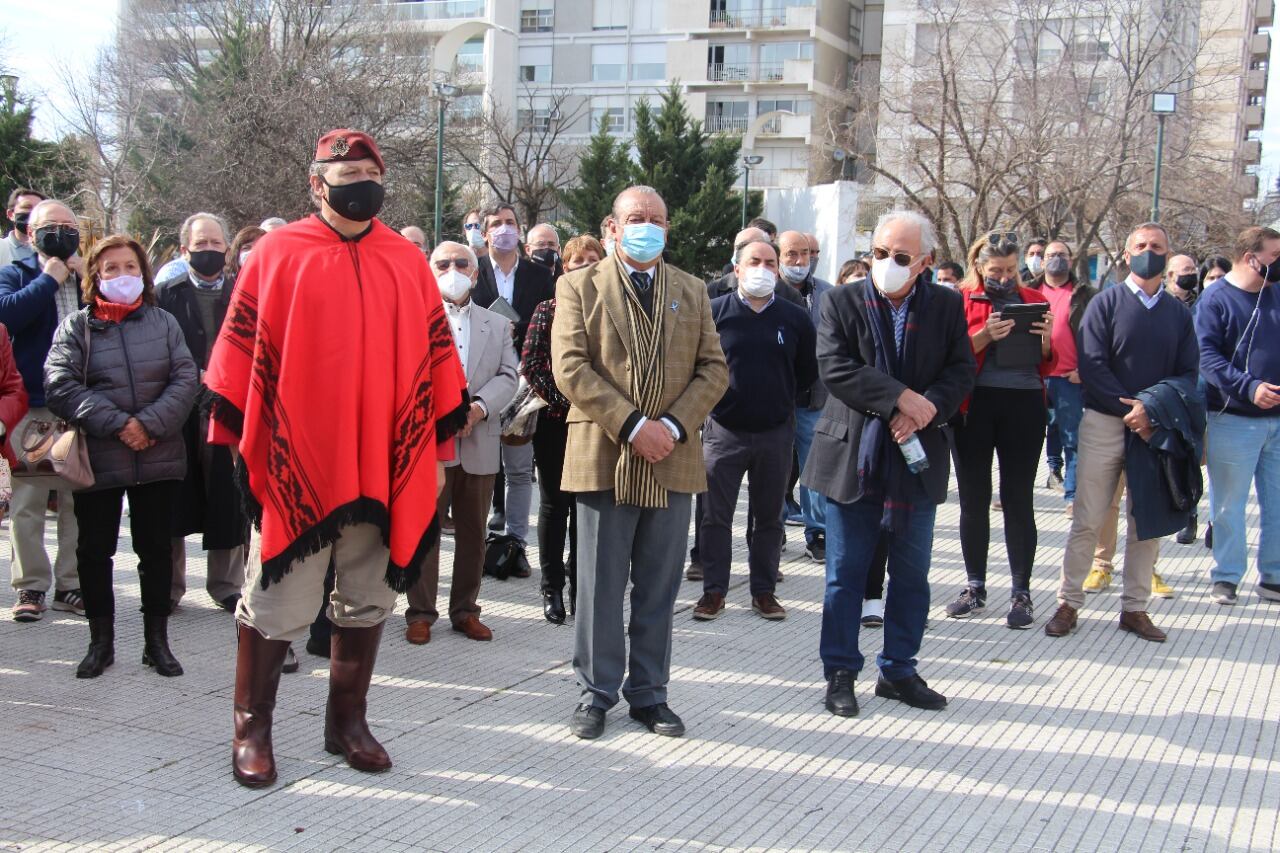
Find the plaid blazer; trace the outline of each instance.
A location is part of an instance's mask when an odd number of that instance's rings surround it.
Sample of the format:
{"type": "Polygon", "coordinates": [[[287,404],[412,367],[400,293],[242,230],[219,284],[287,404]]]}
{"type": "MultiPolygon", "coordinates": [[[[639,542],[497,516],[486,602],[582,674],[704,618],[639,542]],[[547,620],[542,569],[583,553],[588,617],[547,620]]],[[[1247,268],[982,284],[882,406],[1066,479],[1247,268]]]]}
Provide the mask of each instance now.
{"type": "MultiPolygon", "coordinates": [[[[632,355],[626,331],[625,282],[618,264],[611,258],[560,277],[557,287],[556,316],[552,331],[552,364],[557,387],[570,402],[568,439],[561,488],[572,493],[613,490],[623,424],[637,409],[631,398],[632,355]]],[[[653,307],[666,313],[663,334],[665,382],[661,410],[677,420],[687,434],[667,458],[655,466],[656,480],[670,492],[699,493],[707,490],[705,468],[697,431],[728,386],[728,371],[712,316],[704,282],[673,267],[666,266],[666,305],[653,307]]]]}

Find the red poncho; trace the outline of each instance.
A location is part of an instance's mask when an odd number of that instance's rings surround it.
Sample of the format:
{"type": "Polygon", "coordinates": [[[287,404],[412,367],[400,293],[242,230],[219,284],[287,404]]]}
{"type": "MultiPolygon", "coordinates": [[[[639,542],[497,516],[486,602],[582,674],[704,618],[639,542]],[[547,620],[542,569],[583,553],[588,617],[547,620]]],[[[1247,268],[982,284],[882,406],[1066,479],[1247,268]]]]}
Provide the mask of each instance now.
{"type": "Polygon", "coordinates": [[[391,551],[385,581],[400,592],[414,582],[423,557],[436,540],[436,464],[439,452],[451,457],[451,437],[465,422],[468,407],[464,375],[434,279],[422,252],[377,220],[361,237],[346,240],[316,215],[271,232],[258,242],[240,274],[204,380],[211,394],[211,440],[239,446],[241,487],[250,515],[261,531],[263,586],[280,579],[297,562],[337,540],[341,527],[357,523],[378,524],[391,551]]]}

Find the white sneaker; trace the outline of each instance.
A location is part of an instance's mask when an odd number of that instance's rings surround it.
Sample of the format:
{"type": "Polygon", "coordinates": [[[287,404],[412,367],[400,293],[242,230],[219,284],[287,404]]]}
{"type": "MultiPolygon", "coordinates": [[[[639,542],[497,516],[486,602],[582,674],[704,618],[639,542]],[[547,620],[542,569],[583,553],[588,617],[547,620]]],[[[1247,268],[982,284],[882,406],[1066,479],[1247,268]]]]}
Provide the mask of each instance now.
{"type": "Polygon", "coordinates": [[[872,600],[864,600],[862,610],[861,624],[865,627],[882,627],[884,622],[884,604],[883,599],[874,599],[872,600]]]}

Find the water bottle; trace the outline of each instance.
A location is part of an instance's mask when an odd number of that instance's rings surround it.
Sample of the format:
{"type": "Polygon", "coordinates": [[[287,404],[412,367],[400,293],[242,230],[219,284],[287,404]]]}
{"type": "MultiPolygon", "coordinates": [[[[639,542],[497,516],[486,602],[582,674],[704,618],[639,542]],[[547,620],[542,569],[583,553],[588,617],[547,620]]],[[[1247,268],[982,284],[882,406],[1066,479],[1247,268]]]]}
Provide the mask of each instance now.
{"type": "Polygon", "coordinates": [[[899,446],[906,462],[908,468],[913,474],[917,474],[929,467],[927,456],[918,435],[913,434],[905,441],[900,443],[899,446]]]}

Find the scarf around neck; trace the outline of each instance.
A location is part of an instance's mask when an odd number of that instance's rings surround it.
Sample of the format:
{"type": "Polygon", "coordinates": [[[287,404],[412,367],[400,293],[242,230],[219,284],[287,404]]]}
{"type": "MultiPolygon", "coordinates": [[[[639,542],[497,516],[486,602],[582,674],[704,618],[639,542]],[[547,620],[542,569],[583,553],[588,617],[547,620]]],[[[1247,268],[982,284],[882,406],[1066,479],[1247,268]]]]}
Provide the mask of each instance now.
{"type": "MultiPolygon", "coordinates": [[[[646,418],[655,419],[662,415],[661,400],[666,382],[662,349],[665,311],[660,308],[665,305],[666,283],[664,264],[660,263],[652,269],[652,312],[646,312],[634,290],[622,261],[615,255],[615,262],[624,294],[629,348],[634,366],[630,376],[631,401],[646,418]]],[[[615,472],[615,500],[618,505],[630,505],[648,508],[665,508],[669,505],[667,491],[658,482],[651,463],[633,451],[631,443],[623,439],[615,472]]]]}

